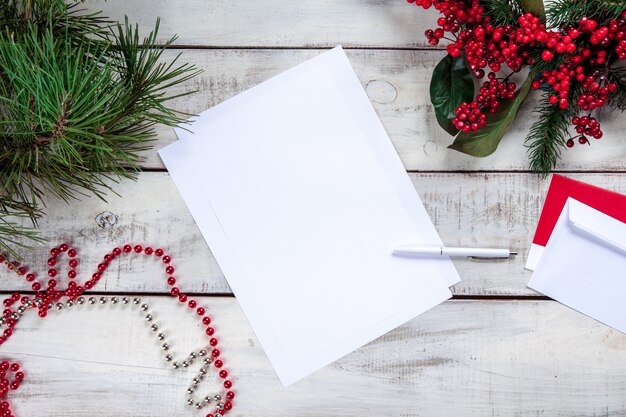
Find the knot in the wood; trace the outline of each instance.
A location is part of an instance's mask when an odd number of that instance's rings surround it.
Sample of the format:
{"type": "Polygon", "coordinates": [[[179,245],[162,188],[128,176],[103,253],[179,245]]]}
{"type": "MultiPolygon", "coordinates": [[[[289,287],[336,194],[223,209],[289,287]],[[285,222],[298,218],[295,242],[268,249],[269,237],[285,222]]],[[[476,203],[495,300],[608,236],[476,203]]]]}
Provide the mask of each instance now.
{"type": "Polygon", "coordinates": [[[111,212],[107,211],[104,211],[96,216],[95,220],[99,227],[104,229],[105,228],[109,228],[114,226],[117,222],[117,216],[111,212]]]}
{"type": "Polygon", "coordinates": [[[376,80],[372,80],[367,83],[366,89],[367,94],[372,101],[381,104],[385,104],[393,102],[397,97],[397,89],[390,83],[386,81],[376,80]]]}
{"type": "Polygon", "coordinates": [[[437,152],[438,150],[438,143],[432,140],[427,140],[423,146],[423,150],[425,155],[430,156],[437,152]]]}

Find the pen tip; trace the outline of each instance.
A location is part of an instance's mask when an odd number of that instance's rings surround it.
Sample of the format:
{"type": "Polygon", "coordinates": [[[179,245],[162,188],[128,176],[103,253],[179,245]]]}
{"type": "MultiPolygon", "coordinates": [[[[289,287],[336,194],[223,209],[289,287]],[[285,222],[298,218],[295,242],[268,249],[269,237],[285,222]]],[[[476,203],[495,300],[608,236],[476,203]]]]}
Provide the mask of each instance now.
{"type": "Polygon", "coordinates": [[[518,255],[518,252],[516,251],[511,251],[509,252],[511,256],[513,256],[518,255]]]}

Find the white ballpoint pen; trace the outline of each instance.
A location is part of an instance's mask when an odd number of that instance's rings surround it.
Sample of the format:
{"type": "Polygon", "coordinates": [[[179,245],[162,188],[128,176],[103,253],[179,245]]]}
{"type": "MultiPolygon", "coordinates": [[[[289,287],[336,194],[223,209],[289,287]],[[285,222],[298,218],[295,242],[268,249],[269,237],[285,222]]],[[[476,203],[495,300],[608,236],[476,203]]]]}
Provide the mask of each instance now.
{"type": "Polygon", "coordinates": [[[486,248],[469,248],[455,247],[433,246],[407,245],[404,245],[393,248],[393,255],[409,257],[434,256],[470,257],[479,258],[507,258],[518,253],[517,252],[513,252],[508,249],[486,248]]]}

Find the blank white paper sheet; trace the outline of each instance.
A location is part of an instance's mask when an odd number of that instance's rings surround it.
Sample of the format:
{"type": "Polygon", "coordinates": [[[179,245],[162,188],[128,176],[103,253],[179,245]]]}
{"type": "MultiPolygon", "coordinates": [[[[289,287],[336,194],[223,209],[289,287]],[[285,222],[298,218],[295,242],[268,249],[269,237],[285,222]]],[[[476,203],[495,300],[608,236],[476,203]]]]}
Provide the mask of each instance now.
{"type": "Polygon", "coordinates": [[[460,280],[449,258],[415,259],[393,257],[391,248],[404,242],[438,246],[442,243],[384,129],[341,47],[334,48],[198,115],[187,130],[177,130],[179,141],[159,151],[161,156],[282,383],[286,386],[307,376],[451,297],[449,287],[460,280]]]}

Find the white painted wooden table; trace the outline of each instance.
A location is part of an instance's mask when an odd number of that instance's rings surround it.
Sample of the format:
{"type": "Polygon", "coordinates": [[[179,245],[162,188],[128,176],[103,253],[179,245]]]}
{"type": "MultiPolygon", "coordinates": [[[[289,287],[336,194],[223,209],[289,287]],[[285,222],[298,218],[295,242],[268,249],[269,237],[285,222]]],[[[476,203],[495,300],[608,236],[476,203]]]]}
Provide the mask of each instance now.
{"type": "MultiPolygon", "coordinates": [[[[445,53],[425,46],[423,31],[434,23],[435,13],[421,11],[402,0],[337,0],[298,2],[283,0],[228,2],[217,0],[110,0],[106,3],[93,0],[86,4],[120,19],[125,13],[147,30],[158,15],[162,17],[162,38],[177,33],[181,36],[168,57],[182,51],[184,61],[193,62],[205,72],[183,88],[200,92],[175,104],[180,110],[197,113],[337,44],[343,45],[444,241],[452,245],[508,246],[521,251],[516,259],[493,262],[455,260],[464,282],[454,287],[455,298],[364,347],[288,389],[282,388],[206,245],[155,151],[150,152],[137,182],[124,181],[116,187],[122,197],[111,196],[108,203],[90,197],[69,206],[52,199],[48,201],[48,216],[41,224],[42,234],[53,242],[68,241],[81,250],[81,272],[91,271],[104,251],[126,242],[162,244],[175,258],[180,284],[203,300],[215,318],[223,346],[223,354],[235,378],[237,396],[233,416],[551,416],[626,416],[626,336],[529,290],[524,263],[548,183],[529,173],[522,141],[533,119],[527,102],[495,155],[476,160],[446,149],[451,140],[438,128],[427,96],[431,69],[445,53]]],[[[173,371],[162,365],[157,347],[139,317],[105,308],[82,314],[68,310],[42,321],[28,314],[12,339],[0,349],[0,356],[18,359],[27,370],[27,380],[11,399],[18,416],[203,416],[183,405],[192,371],[173,371]]],[[[167,295],[160,266],[141,261],[133,263],[115,263],[96,290],[108,294],[143,294],[159,310],[161,319],[183,353],[198,347],[205,338],[193,319],[167,295]]],[[[601,115],[606,139],[565,152],[557,170],[584,181],[626,193],[626,146],[624,117],[601,115]]],[[[48,245],[39,245],[26,259],[43,271],[48,245]]],[[[27,287],[3,271],[0,275],[2,291],[23,290],[27,287]]],[[[162,128],[156,148],[175,140],[172,130],[162,128]]]]}

